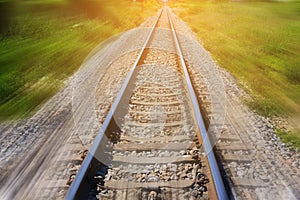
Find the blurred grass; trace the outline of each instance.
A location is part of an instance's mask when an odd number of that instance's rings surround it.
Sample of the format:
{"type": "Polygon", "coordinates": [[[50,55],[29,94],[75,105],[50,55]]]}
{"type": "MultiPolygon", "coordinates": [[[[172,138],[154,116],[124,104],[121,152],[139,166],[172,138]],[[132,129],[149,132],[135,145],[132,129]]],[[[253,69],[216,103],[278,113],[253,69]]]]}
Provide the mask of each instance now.
{"type": "Polygon", "coordinates": [[[248,102],[250,106],[265,116],[296,113],[300,113],[300,14],[300,3],[295,2],[281,3],[256,3],[245,2],[241,3],[233,2],[227,2],[217,3],[189,0],[176,3],[176,11],[191,27],[196,33],[206,48],[211,52],[213,56],[221,66],[227,69],[237,78],[246,85],[245,87],[253,96],[255,101],[248,102]]]}
{"type": "Polygon", "coordinates": [[[40,106],[46,100],[55,94],[63,85],[63,81],[75,72],[88,54],[95,47],[101,42],[109,37],[121,32],[137,26],[141,23],[149,16],[155,14],[159,5],[154,0],[145,2],[121,1],[116,0],[112,1],[94,0],[95,1],[73,0],[66,1],[64,0],[31,0],[27,1],[0,1],[0,7],[4,8],[9,6],[10,13],[5,13],[5,18],[1,18],[9,24],[3,28],[6,30],[1,30],[0,43],[0,121],[15,119],[26,116],[40,106]],[[142,7],[147,7],[147,11],[141,12],[142,7]]]}
{"type": "MultiPolygon", "coordinates": [[[[220,2],[188,0],[179,0],[172,5],[180,17],[189,24],[193,31],[197,34],[205,48],[209,50],[216,61],[234,75],[239,81],[244,88],[253,98],[246,102],[251,108],[260,114],[267,117],[278,116],[300,116],[300,2],[220,2]]],[[[284,141],[290,142],[299,147],[300,135],[298,130],[289,134],[279,134],[284,141]]],[[[294,128],[299,128],[299,122],[294,128]]]]}
{"type": "Polygon", "coordinates": [[[298,134],[295,132],[288,132],[278,129],[276,129],[276,132],[279,137],[280,137],[283,142],[293,146],[297,148],[299,151],[300,147],[300,134],[298,134]]]}

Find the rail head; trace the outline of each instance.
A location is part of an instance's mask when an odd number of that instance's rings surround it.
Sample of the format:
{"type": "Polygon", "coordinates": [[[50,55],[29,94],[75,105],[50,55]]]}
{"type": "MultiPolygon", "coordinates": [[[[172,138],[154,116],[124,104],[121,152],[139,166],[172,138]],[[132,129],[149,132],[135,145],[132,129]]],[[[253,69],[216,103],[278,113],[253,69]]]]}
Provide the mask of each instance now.
{"type": "Polygon", "coordinates": [[[222,200],[226,200],[229,198],[228,197],[221,175],[213,150],[210,140],[208,136],[202,115],[199,107],[197,98],[192,84],[186,64],[184,58],[175,27],[168,7],[165,4],[164,8],[167,12],[169,21],[171,28],[177,52],[179,56],[182,68],[183,68],[185,78],[191,100],[192,106],[193,106],[193,110],[201,136],[204,148],[212,175],[213,180],[218,199],[222,200]]]}

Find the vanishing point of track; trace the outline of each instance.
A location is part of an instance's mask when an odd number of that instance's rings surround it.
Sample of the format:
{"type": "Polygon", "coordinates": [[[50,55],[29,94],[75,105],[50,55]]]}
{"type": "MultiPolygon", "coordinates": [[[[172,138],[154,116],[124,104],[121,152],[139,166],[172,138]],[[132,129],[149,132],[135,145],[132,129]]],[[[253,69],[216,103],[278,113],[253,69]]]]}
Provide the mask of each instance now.
{"type": "Polygon", "coordinates": [[[202,117],[198,103],[181,49],[177,34],[168,7],[164,6],[156,20],[140,52],[112,106],[93,144],[68,192],[66,199],[209,199],[228,199],[202,117]],[[176,54],[159,50],[154,50],[148,47],[153,41],[158,28],[163,28],[168,32],[170,40],[176,54]],[[164,60],[165,65],[157,64],[156,60],[164,60]]]}

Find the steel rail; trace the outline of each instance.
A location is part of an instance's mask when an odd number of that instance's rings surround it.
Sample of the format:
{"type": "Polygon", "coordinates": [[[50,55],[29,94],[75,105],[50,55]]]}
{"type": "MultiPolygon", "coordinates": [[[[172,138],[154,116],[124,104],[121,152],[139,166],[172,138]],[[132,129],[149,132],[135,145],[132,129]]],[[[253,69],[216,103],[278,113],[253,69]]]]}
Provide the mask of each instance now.
{"type": "Polygon", "coordinates": [[[220,174],[212,149],[203,121],[196,96],[194,91],[192,85],[183,56],[181,49],[173,23],[168,9],[165,5],[158,16],[153,26],[150,31],[148,36],[138,56],[129,73],[108,114],[92,146],[72,184],[67,194],[66,199],[87,199],[89,194],[90,186],[90,181],[93,175],[93,165],[96,161],[96,155],[104,151],[107,145],[108,138],[104,136],[114,118],[113,117],[120,105],[123,97],[126,93],[127,88],[135,72],[138,65],[141,60],[144,53],[150,41],[154,31],[162,14],[163,10],[167,10],[168,17],[172,31],[178,54],[179,54],[189,92],[193,107],[194,115],[197,120],[198,125],[204,145],[210,168],[213,178],[215,188],[219,199],[228,199],[220,174]]]}
{"type": "MultiPolygon", "coordinates": [[[[97,154],[97,152],[102,145],[105,146],[107,140],[104,136],[105,131],[108,129],[110,123],[113,119],[116,110],[119,105],[129,83],[132,78],[135,71],[147,47],[155,29],[162,14],[163,10],[162,9],[150,31],[146,40],[137,58],[124,82],[121,89],[116,98],[97,136],[96,137],[94,142],[89,152],[83,162],[82,165],[71,186],[69,189],[65,199],[69,200],[78,199],[88,199],[81,195],[82,190],[88,191],[89,185],[89,172],[91,165],[97,154]]],[[[87,195],[89,194],[84,194],[87,195]]]]}
{"type": "Polygon", "coordinates": [[[197,98],[195,94],[189,74],[187,68],[183,55],[182,51],[174,25],[169,10],[165,5],[164,7],[167,11],[168,16],[171,28],[178,55],[179,55],[185,78],[187,86],[188,86],[189,93],[193,107],[194,115],[196,117],[198,128],[200,129],[200,133],[201,135],[204,148],[209,164],[213,179],[214,184],[218,198],[218,199],[223,200],[227,200],[228,198],[227,192],[226,192],[219,168],[216,161],[211,143],[207,133],[206,129],[201,112],[199,107],[197,98]]]}

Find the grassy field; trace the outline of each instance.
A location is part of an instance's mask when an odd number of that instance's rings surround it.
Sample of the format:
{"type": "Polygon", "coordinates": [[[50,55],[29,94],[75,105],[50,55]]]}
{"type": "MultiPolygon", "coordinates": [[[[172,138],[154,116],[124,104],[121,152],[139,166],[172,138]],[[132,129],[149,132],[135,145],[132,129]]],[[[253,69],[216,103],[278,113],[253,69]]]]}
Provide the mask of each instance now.
{"type": "Polygon", "coordinates": [[[0,41],[0,121],[15,119],[26,116],[37,108],[50,97],[54,95],[63,85],[63,81],[75,72],[88,54],[95,47],[102,41],[113,35],[137,26],[141,23],[149,16],[155,14],[159,5],[150,0],[146,2],[134,2],[130,0],[124,1],[115,0],[111,1],[97,0],[92,1],[78,0],[31,0],[27,1],[0,1],[0,11],[7,11],[0,14],[1,24],[6,26],[1,26],[0,41]]]}
{"type": "MultiPolygon", "coordinates": [[[[300,6],[299,2],[223,2],[211,2],[191,0],[179,0],[172,5],[179,16],[190,25],[193,30],[198,36],[205,48],[209,50],[216,61],[234,75],[239,81],[242,87],[248,91],[253,98],[245,102],[253,109],[265,116],[300,116],[300,6]]],[[[286,141],[300,147],[300,135],[298,131],[288,134],[284,134],[279,130],[281,138],[286,141]]]]}

